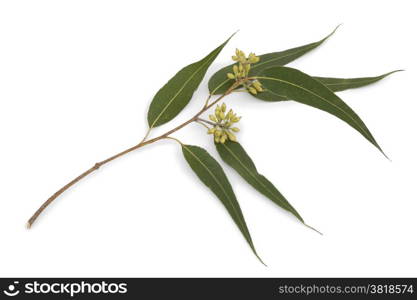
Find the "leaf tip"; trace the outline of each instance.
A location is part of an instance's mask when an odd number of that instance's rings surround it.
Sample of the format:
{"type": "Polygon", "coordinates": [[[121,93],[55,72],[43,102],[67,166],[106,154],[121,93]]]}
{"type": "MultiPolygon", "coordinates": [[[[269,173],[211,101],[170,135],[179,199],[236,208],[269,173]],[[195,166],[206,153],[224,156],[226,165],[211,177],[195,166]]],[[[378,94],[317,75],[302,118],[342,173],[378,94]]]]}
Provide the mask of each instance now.
{"type": "Polygon", "coordinates": [[[380,146],[372,136],[370,137],[373,139],[368,139],[383,155],[384,157],[390,161],[392,160],[387,156],[387,155],[382,149],[380,146]]]}
{"type": "Polygon", "coordinates": [[[375,143],[377,142],[375,140],[374,146],[378,147],[377,148],[383,155],[388,161],[392,162],[392,161],[388,156],[382,149],[379,145],[380,144],[375,143]]]}
{"type": "Polygon", "coordinates": [[[387,73],[383,76],[387,76],[393,74],[394,73],[407,71],[404,69],[397,69],[399,70],[395,70],[387,73]]]}
{"type": "Polygon", "coordinates": [[[311,226],[305,223],[304,224],[305,226],[310,229],[323,236],[323,233],[311,226]]]}
{"type": "Polygon", "coordinates": [[[391,71],[379,76],[381,78],[379,79],[384,79],[384,78],[389,76],[389,75],[399,72],[407,71],[404,69],[399,69],[391,71]]]}
{"type": "Polygon", "coordinates": [[[255,252],[255,254],[259,261],[266,267],[268,267],[265,262],[261,259],[259,255],[255,252]]]}
{"type": "Polygon", "coordinates": [[[239,29],[237,30],[232,34],[230,36],[225,42],[224,45],[228,43],[230,39],[231,39],[241,30],[239,29]]]}
{"type": "Polygon", "coordinates": [[[327,40],[329,38],[337,31],[339,27],[343,25],[343,23],[339,23],[341,24],[337,25],[333,31],[323,39],[323,41],[327,40]]]}

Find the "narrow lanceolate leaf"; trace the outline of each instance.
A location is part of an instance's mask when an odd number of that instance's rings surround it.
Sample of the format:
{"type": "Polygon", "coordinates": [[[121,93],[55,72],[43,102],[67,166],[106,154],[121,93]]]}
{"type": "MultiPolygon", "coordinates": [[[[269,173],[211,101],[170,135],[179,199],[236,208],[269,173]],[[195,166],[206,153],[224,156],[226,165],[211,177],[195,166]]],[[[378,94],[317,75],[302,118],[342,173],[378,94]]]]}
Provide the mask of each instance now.
{"type": "MultiPolygon", "coordinates": [[[[392,74],[402,70],[397,70],[382,75],[373,77],[351,78],[339,78],[317,77],[312,77],[319,81],[331,90],[337,92],[349,89],[358,88],[374,83],[392,74]]],[[[256,95],[251,95],[258,99],[266,101],[273,102],[291,100],[284,96],[270,90],[265,90],[265,91],[256,95]]]]}
{"type": "Polygon", "coordinates": [[[226,141],[224,144],[220,143],[215,143],[219,154],[223,160],[240,174],[248,183],[262,194],[271,200],[279,206],[293,214],[296,217],[304,224],[304,221],[297,211],[296,211],[286,199],[268,179],[262,175],[258,173],[257,168],[242,146],[238,142],[226,141]]]}
{"type": "Polygon", "coordinates": [[[248,229],[243,215],[232,188],[223,170],[217,161],[204,149],[196,146],[188,145],[182,145],[183,154],[186,160],[192,169],[203,183],[212,190],[212,191],[221,201],[238,227],[253,251],[260,261],[263,263],[257,254],[248,229]]]}
{"type": "Polygon", "coordinates": [[[317,77],[313,77],[322,83],[331,90],[335,92],[346,90],[348,89],[359,88],[376,82],[396,72],[403,71],[401,70],[397,70],[378,76],[373,77],[351,78],[339,78],[317,77]]]}
{"type": "MultiPolygon", "coordinates": [[[[334,31],[324,38],[319,41],[311,43],[301,46],[289,49],[283,51],[264,54],[259,56],[260,60],[258,63],[252,65],[251,70],[248,76],[254,76],[258,74],[263,70],[270,67],[277,66],[282,66],[287,64],[302,56],[312,50],[319,46],[326,40],[335,32],[338,26],[334,31]]],[[[216,72],[210,79],[208,84],[210,93],[213,94],[221,94],[225,93],[234,81],[227,78],[227,73],[232,72],[233,64],[225,67],[216,72]]]]}
{"type": "Polygon", "coordinates": [[[154,97],[151,103],[148,113],[148,122],[150,129],[168,122],[178,115],[182,110],[190,101],[194,92],[201,82],[207,70],[212,63],[230,39],[231,37],[201,60],[187,66],[182,69],[161,88],[154,97]]]}
{"type": "Polygon", "coordinates": [[[382,150],[364,123],[356,113],[332,91],[320,82],[306,74],[296,69],[285,67],[273,67],[262,72],[258,78],[267,89],[273,92],[284,96],[295,101],[320,109],[334,115],[347,123],[354,128],[383,153],[382,150]]]}

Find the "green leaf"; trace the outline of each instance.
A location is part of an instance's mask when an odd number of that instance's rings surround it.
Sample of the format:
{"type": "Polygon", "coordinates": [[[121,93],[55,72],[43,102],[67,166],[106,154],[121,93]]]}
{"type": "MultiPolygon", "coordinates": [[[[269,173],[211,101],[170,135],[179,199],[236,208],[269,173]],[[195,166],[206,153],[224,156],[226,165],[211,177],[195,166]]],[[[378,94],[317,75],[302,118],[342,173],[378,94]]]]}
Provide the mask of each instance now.
{"type": "MultiPolygon", "coordinates": [[[[373,77],[351,78],[339,78],[317,77],[312,77],[322,83],[331,90],[335,92],[343,91],[344,90],[362,87],[376,82],[396,72],[403,71],[401,70],[397,70],[379,76],[373,77]]],[[[270,90],[265,90],[265,91],[252,96],[258,99],[271,102],[275,102],[282,101],[291,100],[284,96],[276,93],[270,90]]]]}
{"type": "Polygon", "coordinates": [[[398,72],[403,70],[396,70],[379,76],[373,77],[351,78],[337,78],[317,77],[313,77],[322,83],[331,90],[335,92],[356,88],[362,87],[376,82],[394,73],[398,72]]]}
{"type": "Polygon", "coordinates": [[[304,221],[297,211],[296,211],[286,199],[267,178],[260,174],[259,174],[255,165],[242,146],[238,142],[226,141],[224,144],[220,143],[215,143],[218,152],[223,160],[240,174],[241,177],[247,181],[250,185],[279,206],[291,213],[303,223],[304,221]]]}
{"type": "Polygon", "coordinates": [[[192,169],[203,183],[217,196],[226,208],[233,220],[240,230],[254,253],[262,263],[263,263],[256,251],[240,207],[232,188],[222,168],[219,164],[205,149],[195,146],[182,144],[182,149],[184,157],[192,169]]]}
{"type": "Polygon", "coordinates": [[[258,78],[267,89],[273,92],[293,100],[322,110],[334,115],[347,123],[354,128],[383,153],[382,150],[364,123],[356,113],[333,92],[323,84],[306,74],[296,69],[285,67],[273,67],[262,72],[258,78]]]}
{"type": "MultiPolygon", "coordinates": [[[[269,53],[265,54],[259,56],[261,60],[257,63],[252,65],[251,70],[248,76],[254,76],[258,74],[263,70],[270,67],[275,66],[282,66],[287,64],[291,62],[312,50],[319,46],[333,34],[337,29],[341,25],[339,25],[327,36],[321,40],[316,42],[293,48],[278,52],[269,53]]],[[[216,72],[210,79],[208,84],[209,90],[211,94],[221,94],[225,93],[228,89],[235,81],[227,78],[227,73],[233,73],[232,68],[234,64],[230,65],[225,67],[216,72]]]]}
{"type": "Polygon", "coordinates": [[[190,101],[194,92],[198,87],[202,80],[207,70],[212,63],[233,35],[231,37],[205,57],[199,61],[184,67],[161,88],[154,97],[151,103],[148,113],[148,123],[150,128],[152,128],[166,123],[176,117],[190,101]]]}

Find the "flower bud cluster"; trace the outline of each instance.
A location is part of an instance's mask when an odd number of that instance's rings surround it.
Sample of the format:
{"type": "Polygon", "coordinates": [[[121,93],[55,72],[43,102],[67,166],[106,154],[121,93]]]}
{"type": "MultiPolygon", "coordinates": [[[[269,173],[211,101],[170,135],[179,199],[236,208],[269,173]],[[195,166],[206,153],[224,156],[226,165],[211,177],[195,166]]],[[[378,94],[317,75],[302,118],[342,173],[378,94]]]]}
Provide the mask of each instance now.
{"type": "Polygon", "coordinates": [[[230,79],[233,79],[237,81],[243,81],[243,85],[247,91],[254,95],[258,93],[263,91],[262,85],[259,81],[255,80],[247,80],[248,75],[251,68],[251,64],[259,62],[260,58],[251,52],[247,58],[246,55],[242,50],[236,49],[235,55],[231,58],[238,63],[232,66],[233,73],[227,73],[227,77],[230,79]]]}
{"type": "Polygon", "coordinates": [[[226,114],[226,108],[227,108],[224,102],[220,107],[218,104],[213,115],[209,115],[209,119],[214,123],[213,128],[210,128],[207,133],[209,134],[213,134],[216,143],[224,143],[228,140],[236,142],[237,140],[235,134],[232,132],[239,132],[239,128],[232,126],[236,123],[240,121],[241,117],[238,117],[231,108],[226,114]]]}

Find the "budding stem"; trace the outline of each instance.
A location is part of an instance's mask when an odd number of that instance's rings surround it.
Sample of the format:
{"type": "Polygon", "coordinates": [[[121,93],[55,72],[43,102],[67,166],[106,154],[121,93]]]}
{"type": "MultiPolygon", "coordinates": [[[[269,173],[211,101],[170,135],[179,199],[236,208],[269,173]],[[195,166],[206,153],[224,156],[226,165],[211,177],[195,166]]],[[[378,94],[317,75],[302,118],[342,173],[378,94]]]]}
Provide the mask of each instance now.
{"type": "Polygon", "coordinates": [[[174,138],[170,137],[171,134],[181,129],[191,123],[199,120],[199,116],[209,109],[228,95],[238,86],[243,82],[237,80],[227,91],[211,103],[209,105],[209,102],[211,95],[207,99],[205,104],[201,110],[189,120],[183,123],[161,135],[155,138],[147,140],[148,137],[152,128],[149,128],[143,139],[142,139],[140,143],[121,152],[95,164],[90,168],[81,174],[65,185],[56,192],[43,203],[27,222],[27,228],[29,229],[37,219],[42,212],[57,198],[67,190],[78,182],[104,165],[135,150],[163,139],[173,139],[181,143],[180,141],[174,138]]]}
{"type": "Polygon", "coordinates": [[[195,121],[195,122],[202,125],[203,126],[208,130],[211,128],[204,123],[198,120],[195,121]]]}
{"type": "Polygon", "coordinates": [[[200,118],[197,118],[196,122],[203,122],[209,124],[213,126],[218,126],[222,127],[222,125],[220,125],[211,121],[200,118]]]}

